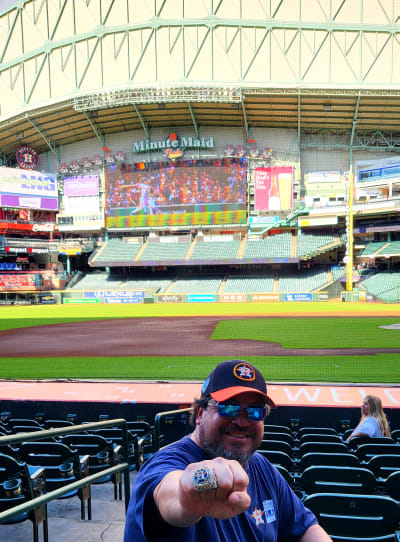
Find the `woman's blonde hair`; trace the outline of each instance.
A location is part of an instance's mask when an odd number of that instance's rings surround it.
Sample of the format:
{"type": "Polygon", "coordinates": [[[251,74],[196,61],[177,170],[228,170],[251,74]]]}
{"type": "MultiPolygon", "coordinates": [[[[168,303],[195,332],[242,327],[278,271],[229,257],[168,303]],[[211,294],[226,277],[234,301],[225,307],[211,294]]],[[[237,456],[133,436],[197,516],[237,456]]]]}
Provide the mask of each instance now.
{"type": "Polygon", "coordinates": [[[380,431],[383,436],[390,437],[391,435],[386,415],[383,410],[382,405],[381,399],[377,396],[371,395],[367,395],[364,399],[368,404],[368,416],[363,415],[360,421],[360,425],[366,417],[370,416],[375,418],[379,426],[380,431]]]}

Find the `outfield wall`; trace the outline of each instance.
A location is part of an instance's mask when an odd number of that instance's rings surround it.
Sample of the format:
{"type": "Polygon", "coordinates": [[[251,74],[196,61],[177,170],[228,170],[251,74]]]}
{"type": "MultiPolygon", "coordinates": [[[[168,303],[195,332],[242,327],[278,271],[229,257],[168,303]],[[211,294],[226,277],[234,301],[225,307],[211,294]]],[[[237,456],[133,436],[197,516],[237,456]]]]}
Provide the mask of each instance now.
{"type": "MultiPolygon", "coordinates": [[[[260,293],[235,293],[223,294],[211,293],[193,294],[189,293],[179,294],[170,294],[166,293],[158,294],[148,290],[52,290],[50,291],[26,291],[0,292],[0,305],[25,305],[48,304],[145,304],[172,303],[176,304],[183,303],[228,303],[232,304],[239,303],[261,303],[278,302],[282,303],[305,302],[319,302],[338,301],[338,295],[332,295],[327,291],[285,293],[281,292],[277,293],[272,292],[260,293]]],[[[351,292],[341,292],[340,300],[344,302],[377,302],[376,298],[364,290],[355,289],[351,292]]]]}

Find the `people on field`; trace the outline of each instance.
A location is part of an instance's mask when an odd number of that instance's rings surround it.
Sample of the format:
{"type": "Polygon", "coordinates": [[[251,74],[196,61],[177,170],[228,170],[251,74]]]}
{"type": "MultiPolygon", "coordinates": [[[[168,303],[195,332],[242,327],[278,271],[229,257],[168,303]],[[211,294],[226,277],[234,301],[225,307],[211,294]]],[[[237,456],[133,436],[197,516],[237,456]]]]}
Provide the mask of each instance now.
{"type": "Polygon", "coordinates": [[[361,406],[361,418],[357,426],[345,442],[350,442],[351,439],[358,436],[363,437],[377,438],[384,437],[390,437],[390,431],[387,419],[382,407],[382,402],[379,397],[372,395],[366,395],[361,406]]]}
{"type": "Polygon", "coordinates": [[[140,469],[133,487],[125,527],[124,542],[164,541],[169,542],[262,542],[296,540],[302,542],[328,542],[332,540],[319,525],[313,513],[305,507],[275,467],[263,456],[256,452],[263,438],[265,417],[275,405],[268,395],[265,380],[257,368],[244,360],[230,360],[219,363],[202,384],[200,399],[195,399],[193,406],[194,429],[192,433],[158,451],[140,469]]]}

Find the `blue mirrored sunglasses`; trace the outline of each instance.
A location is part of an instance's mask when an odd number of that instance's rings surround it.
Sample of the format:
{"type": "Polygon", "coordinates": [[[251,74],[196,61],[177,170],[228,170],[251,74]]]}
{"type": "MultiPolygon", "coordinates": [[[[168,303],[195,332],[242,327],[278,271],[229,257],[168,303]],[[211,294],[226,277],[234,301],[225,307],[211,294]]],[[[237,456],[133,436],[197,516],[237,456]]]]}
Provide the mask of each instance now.
{"type": "MultiPolygon", "coordinates": [[[[221,417],[230,418],[234,418],[238,417],[242,409],[242,405],[239,403],[228,401],[222,402],[218,402],[213,400],[209,400],[207,404],[215,406],[218,408],[218,412],[221,417]]],[[[266,408],[259,406],[246,406],[248,407],[243,407],[246,412],[247,416],[250,421],[263,421],[266,415],[266,408]]]]}

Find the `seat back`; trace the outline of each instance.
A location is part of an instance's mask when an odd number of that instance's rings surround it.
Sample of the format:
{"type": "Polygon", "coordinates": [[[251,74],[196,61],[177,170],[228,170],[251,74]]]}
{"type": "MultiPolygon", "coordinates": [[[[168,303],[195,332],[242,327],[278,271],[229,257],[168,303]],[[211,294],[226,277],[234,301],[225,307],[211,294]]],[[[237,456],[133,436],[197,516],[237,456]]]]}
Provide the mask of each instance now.
{"type": "Polygon", "coordinates": [[[370,470],[358,467],[340,466],[312,466],[305,469],[302,473],[300,479],[301,483],[306,494],[310,494],[322,492],[327,493],[345,493],[368,494],[374,490],[377,486],[376,478],[370,470]]]}
{"type": "Polygon", "coordinates": [[[400,468],[399,470],[392,473],[386,478],[385,483],[385,488],[388,494],[394,499],[398,501],[400,501],[400,468]]]}
{"type": "Polygon", "coordinates": [[[300,445],[306,442],[331,442],[344,443],[339,435],[329,434],[304,433],[300,438],[299,441],[300,445]]]}
{"type": "Polygon", "coordinates": [[[358,456],[361,461],[369,461],[373,456],[378,455],[396,455],[396,454],[400,455],[400,446],[397,444],[382,444],[363,444],[357,447],[354,453],[358,456]]]}
{"type": "Polygon", "coordinates": [[[316,516],[320,524],[334,540],[370,541],[383,540],[395,540],[395,531],[400,515],[400,507],[396,501],[387,496],[369,495],[359,495],[339,493],[317,493],[308,496],[304,499],[304,503],[316,516]]]}
{"type": "Polygon", "coordinates": [[[71,421],[67,420],[49,419],[44,422],[43,426],[45,430],[46,430],[65,427],[72,426],[74,425],[71,421]]]}
{"type": "Polygon", "coordinates": [[[283,425],[269,424],[264,424],[264,432],[266,432],[270,433],[275,432],[286,433],[292,436],[293,436],[293,434],[292,430],[288,427],[283,425]]]}
{"type": "Polygon", "coordinates": [[[264,440],[275,440],[282,441],[286,442],[292,446],[293,446],[294,440],[293,436],[288,433],[282,432],[264,432],[263,439],[264,440]]]}
{"type": "Polygon", "coordinates": [[[400,429],[396,429],[391,432],[391,436],[393,440],[400,443],[400,429]]]}
{"type": "MultiPolygon", "coordinates": [[[[3,511],[23,503],[33,498],[33,491],[26,464],[4,454],[0,454],[0,511],[3,511]]],[[[14,518],[13,522],[23,521],[28,518],[28,514],[26,513],[14,518]]]]}
{"type": "Polygon", "coordinates": [[[364,444],[393,444],[396,442],[392,438],[388,437],[374,437],[358,436],[351,439],[348,444],[347,444],[350,450],[355,450],[360,446],[364,444]]]}
{"type": "Polygon", "coordinates": [[[14,426],[39,426],[40,428],[40,425],[36,420],[28,418],[13,418],[8,421],[8,424],[9,428],[14,428],[14,426]]]}
{"type": "Polygon", "coordinates": [[[258,452],[265,457],[275,466],[280,465],[286,469],[290,472],[293,471],[293,462],[290,456],[284,452],[280,451],[258,450],[258,452]]]}
{"type": "Polygon", "coordinates": [[[300,428],[297,432],[296,436],[299,440],[304,434],[309,433],[325,435],[328,434],[337,435],[337,431],[333,428],[328,427],[314,427],[307,426],[300,428]]]}
{"type": "Polygon", "coordinates": [[[292,453],[292,446],[288,443],[284,441],[274,440],[262,440],[259,447],[259,450],[282,451],[290,456],[292,453]]]}
{"type": "Polygon", "coordinates": [[[337,466],[360,467],[361,465],[359,460],[357,456],[348,452],[344,453],[326,453],[310,452],[302,456],[299,461],[299,467],[301,471],[302,471],[309,467],[319,465],[337,466]]]}
{"type": "Polygon", "coordinates": [[[385,479],[392,473],[400,470],[400,455],[398,454],[393,455],[387,454],[382,455],[378,455],[374,456],[367,462],[365,466],[372,471],[377,479],[385,479]]]}
{"type": "Polygon", "coordinates": [[[307,442],[300,444],[299,449],[299,455],[300,457],[308,453],[314,452],[323,453],[349,453],[347,447],[344,443],[334,442],[318,442],[315,441],[311,442],[307,442]]]}

